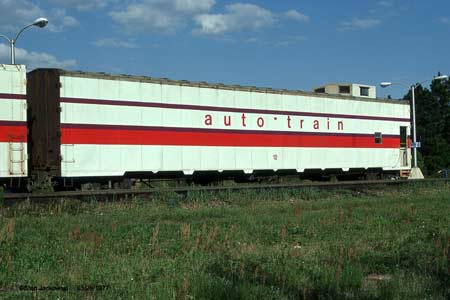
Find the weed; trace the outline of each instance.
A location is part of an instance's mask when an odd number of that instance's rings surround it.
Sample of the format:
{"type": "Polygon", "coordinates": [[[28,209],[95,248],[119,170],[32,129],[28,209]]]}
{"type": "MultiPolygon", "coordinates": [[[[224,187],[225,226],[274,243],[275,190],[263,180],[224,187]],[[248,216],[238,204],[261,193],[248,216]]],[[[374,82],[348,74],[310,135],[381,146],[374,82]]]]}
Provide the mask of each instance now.
{"type": "Polygon", "coordinates": [[[134,199],[112,203],[88,199],[77,201],[64,199],[43,204],[25,202],[4,210],[0,222],[0,298],[5,299],[274,299],[444,299],[450,298],[450,185],[444,183],[433,186],[386,187],[375,192],[359,193],[348,191],[325,192],[317,189],[208,192],[195,192],[182,195],[174,193],[158,193],[149,201],[134,199]],[[77,290],[78,286],[107,286],[108,288],[89,292],[77,290]],[[16,291],[14,287],[27,285],[40,288],[33,291],[16,291]],[[66,287],[52,291],[48,287],[66,287]]]}
{"type": "Polygon", "coordinates": [[[12,242],[14,238],[15,228],[16,221],[13,217],[12,219],[9,219],[4,226],[0,231],[0,242],[4,242],[9,243],[7,242],[12,242]]]}
{"type": "Polygon", "coordinates": [[[319,199],[323,196],[325,192],[320,191],[319,189],[313,188],[303,188],[299,191],[298,195],[300,199],[308,201],[314,201],[319,199]]]}

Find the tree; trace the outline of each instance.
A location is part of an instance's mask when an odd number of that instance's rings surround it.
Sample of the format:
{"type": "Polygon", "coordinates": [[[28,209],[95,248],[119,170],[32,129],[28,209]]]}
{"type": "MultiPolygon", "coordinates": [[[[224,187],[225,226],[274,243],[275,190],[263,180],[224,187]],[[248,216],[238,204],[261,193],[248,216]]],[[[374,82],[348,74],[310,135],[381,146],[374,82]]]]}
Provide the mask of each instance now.
{"type": "MultiPolygon", "coordinates": [[[[447,79],[446,81],[433,81],[431,85],[431,90],[424,88],[420,85],[416,88],[416,119],[418,140],[422,143],[420,163],[424,168],[424,172],[429,175],[434,174],[439,170],[450,167],[450,83],[447,79]]],[[[411,91],[403,98],[411,101],[411,91]]]]}
{"type": "Polygon", "coordinates": [[[442,137],[445,144],[440,152],[442,153],[443,163],[443,167],[448,168],[450,167],[450,83],[449,79],[442,81],[433,81],[431,86],[431,90],[432,94],[437,100],[441,111],[440,116],[443,121],[443,126],[441,130],[442,137]]]}

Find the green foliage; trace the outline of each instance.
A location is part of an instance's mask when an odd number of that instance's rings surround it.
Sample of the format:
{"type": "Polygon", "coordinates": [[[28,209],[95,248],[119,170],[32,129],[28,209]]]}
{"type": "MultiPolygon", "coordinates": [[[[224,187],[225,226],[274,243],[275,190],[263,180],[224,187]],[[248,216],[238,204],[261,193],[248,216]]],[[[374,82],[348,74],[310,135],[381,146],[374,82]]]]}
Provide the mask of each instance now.
{"type": "MultiPolygon", "coordinates": [[[[433,175],[445,168],[450,168],[450,80],[443,81],[433,81],[429,90],[419,85],[416,89],[416,119],[418,140],[422,142],[421,155],[417,157],[420,159],[419,166],[423,167],[426,174],[433,175]]],[[[404,98],[410,100],[412,94],[409,92],[404,98]]]]}
{"type": "Polygon", "coordinates": [[[64,200],[43,205],[28,202],[0,209],[0,299],[256,299],[447,299],[450,295],[450,189],[449,183],[427,184],[416,184],[403,187],[386,187],[360,194],[343,191],[326,192],[314,189],[210,192],[193,192],[185,195],[162,193],[150,199],[136,199],[118,202],[82,201],[64,200]]]}

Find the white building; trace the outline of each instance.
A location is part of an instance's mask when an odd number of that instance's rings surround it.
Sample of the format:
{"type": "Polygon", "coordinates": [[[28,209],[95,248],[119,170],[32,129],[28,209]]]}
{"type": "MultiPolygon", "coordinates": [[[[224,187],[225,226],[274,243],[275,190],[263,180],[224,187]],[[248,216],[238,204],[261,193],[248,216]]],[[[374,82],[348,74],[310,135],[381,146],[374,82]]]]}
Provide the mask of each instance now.
{"type": "Polygon", "coordinates": [[[334,84],[329,84],[313,88],[313,92],[318,93],[323,93],[333,95],[337,95],[350,96],[367,98],[374,99],[376,98],[376,87],[374,86],[360,84],[352,83],[338,83],[334,84]]]}

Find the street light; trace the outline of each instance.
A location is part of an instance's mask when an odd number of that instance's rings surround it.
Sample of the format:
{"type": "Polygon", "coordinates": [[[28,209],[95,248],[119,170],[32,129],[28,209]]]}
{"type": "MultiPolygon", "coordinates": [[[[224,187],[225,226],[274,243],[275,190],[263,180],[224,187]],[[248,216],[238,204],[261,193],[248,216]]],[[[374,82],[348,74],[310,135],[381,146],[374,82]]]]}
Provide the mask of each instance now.
{"type": "Polygon", "coordinates": [[[17,41],[17,40],[24,30],[25,30],[30,27],[35,26],[41,28],[45,27],[48,23],[48,20],[45,18],[38,18],[32,23],[22,28],[18,33],[15,38],[8,38],[6,35],[0,34],[0,38],[1,37],[5,39],[9,42],[11,51],[11,64],[14,65],[15,63],[15,45],[17,41]]]}
{"type": "MultiPolygon", "coordinates": [[[[412,126],[413,132],[413,142],[412,146],[413,150],[413,156],[414,158],[412,168],[415,169],[417,168],[417,152],[418,144],[417,146],[416,128],[416,124],[415,101],[415,89],[420,85],[430,80],[426,80],[419,83],[417,83],[413,85],[409,85],[399,82],[381,82],[380,85],[382,88],[386,88],[393,85],[399,85],[404,86],[411,89],[412,99],[412,104],[411,102],[412,110],[412,114],[413,122],[412,126]]],[[[434,77],[433,80],[444,80],[450,78],[446,75],[440,75],[434,77]]]]}

